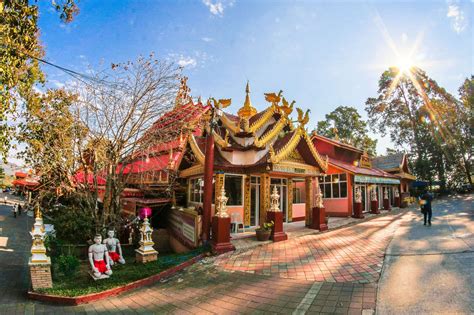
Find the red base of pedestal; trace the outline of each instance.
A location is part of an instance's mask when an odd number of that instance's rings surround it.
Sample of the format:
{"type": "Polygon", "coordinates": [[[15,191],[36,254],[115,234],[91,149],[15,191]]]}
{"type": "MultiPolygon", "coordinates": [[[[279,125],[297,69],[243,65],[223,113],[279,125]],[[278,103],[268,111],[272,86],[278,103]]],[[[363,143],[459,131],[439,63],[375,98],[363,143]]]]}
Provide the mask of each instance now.
{"type": "Polygon", "coordinates": [[[312,221],[310,225],[311,230],[312,229],[316,229],[320,231],[324,231],[328,229],[326,222],[325,208],[313,207],[312,210],[312,221]]]}
{"type": "Polygon", "coordinates": [[[211,246],[214,253],[220,254],[226,252],[235,250],[235,246],[230,243],[230,218],[222,218],[214,216],[212,220],[212,237],[211,246]]]}
{"type": "Polygon", "coordinates": [[[271,211],[267,212],[267,222],[273,221],[274,222],[274,226],[273,226],[270,238],[275,242],[283,241],[288,239],[288,238],[287,234],[283,231],[283,214],[280,210],[280,212],[269,212],[271,211]]]}
{"type": "Polygon", "coordinates": [[[400,207],[400,198],[399,197],[395,197],[394,200],[395,205],[396,207],[400,207]]]}
{"type": "Polygon", "coordinates": [[[361,219],[365,217],[364,216],[362,212],[362,204],[360,203],[354,203],[354,214],[352,216],[353,218],[357,218],[361,219]]]}
{"type": "Polygon", "coordinates": [[[380,214],[380,211],[378,209],[378,202],[377,200],[373,200],[372,202],[371,200],[371,213],[374,214],[380,214]]]}
{"type": "Polygon", "coordinates": [[[383,202],[383,204],[384,210],[388,210],[388,211],[392,210],[390,208],[389,200],[388,199],[384,199],[383,202]]]}

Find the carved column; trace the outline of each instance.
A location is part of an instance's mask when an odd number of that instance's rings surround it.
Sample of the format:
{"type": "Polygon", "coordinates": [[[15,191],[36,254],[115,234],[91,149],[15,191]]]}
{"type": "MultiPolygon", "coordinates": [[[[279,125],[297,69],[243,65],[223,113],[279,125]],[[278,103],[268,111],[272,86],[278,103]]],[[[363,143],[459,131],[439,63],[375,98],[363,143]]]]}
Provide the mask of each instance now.
{"type": "Polygon", "coordinates": [[[259,220],[260,224],[262,224],[267,221],[266,220],[267,216],[267,212],[270,207],[270,178],[269,174],[264,174],[261,176],[260,191],[260,203],[259,220]]]}
{"type": "MultiPolygon", "coordinates": [[[[215,207],[217,206],[218,202],[219,195],[224,185],[225,174],[222,172],[218,172],[220,173],[215,174],[215,188],[214,186],[215,192],[215,198],[214,203],[215,207]]],[[[215,213],[217,210],[218,209],[215,209],[215,213]]]]}
{"type": "Polygon", "coordinates": [[[251,205],[251,176],[249,175],[245,176],[244,183],[244,225],[249,226],[250,226],[251,205]]]}
{"type": "Polygon", "coordinates": [[[287,217],[288,222],[292,222],[292,216],[293,198],[294,198],[293,193],[293,188],[294,186],[293,181],[292,179],[288,179],[288,188],[287,186],[288,194],[287,204],[288,206],[288,219],[287,217]]]}
{"type": "Polygon", "coordinates": [[[313,186],[314,178],[312,177],[306,177],[305,180],[306,199],[305,216],[305,225],[307,226],[311,225],[312,219],[312,208],[314,204],[314,191],[313,186]]]}

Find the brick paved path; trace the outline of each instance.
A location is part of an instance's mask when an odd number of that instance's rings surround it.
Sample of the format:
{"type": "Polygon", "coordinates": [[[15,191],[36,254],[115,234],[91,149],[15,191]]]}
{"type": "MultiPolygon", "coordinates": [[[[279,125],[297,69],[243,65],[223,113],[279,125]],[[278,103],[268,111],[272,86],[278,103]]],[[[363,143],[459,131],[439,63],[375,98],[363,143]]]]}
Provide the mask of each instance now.
{"type": "Polygon", "coordinates": [[[382,266],[385,249],[391,236],[398,225],[398,216],[385,216],[374,220],[363,222],[357,225],[332,232],[315,235],[308,235],[286,241],[258,247],[240,254],[223,255],[216,260],[216,264],[224,270],[231,271],[240,271],[257,274],[270,275],[277,275],[283,278],[303,279],[315,281],[367,283],[377,281],[379,277],[382,266]]]}
{"type": "Polygon", "coordinates": [[[25,300],[15,305],[0,306],[0,314],[24,313],[51,314],[77,313],[86,314],[126,314],[130,313],[157,314],[171,313],[176,314],[229,314],[236,313],[259,314],[312,314],[321,313],[361,314],[363,310],[374,310],[376,298],[376,280],[378,279],[384,250],[398,224],[397,215],[381,217],[349,227],[320,234],[310,235],[280,243],[266,245],[244,252],[209,258],[162,282],[114,297],[81,306],[69,307],[51,305],[25,300]],[[326,282],[314,282],[317,278],[326,282]],[[245,268],[244,273],[239,268],[245,268]]]}

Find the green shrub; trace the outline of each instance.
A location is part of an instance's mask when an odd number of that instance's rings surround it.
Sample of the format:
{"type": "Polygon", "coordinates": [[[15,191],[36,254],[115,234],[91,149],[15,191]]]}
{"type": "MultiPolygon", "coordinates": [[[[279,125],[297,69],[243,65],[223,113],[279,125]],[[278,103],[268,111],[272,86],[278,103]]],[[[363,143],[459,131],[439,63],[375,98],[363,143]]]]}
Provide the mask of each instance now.
{"type": "Polygon", "coordinates": [[[58,271],[66,276],[74,276],[78,270],[80,265],[80,263],[78,259],[74,256],[70,255],[61,255],[57,258],[56,262],[58,271]]]}

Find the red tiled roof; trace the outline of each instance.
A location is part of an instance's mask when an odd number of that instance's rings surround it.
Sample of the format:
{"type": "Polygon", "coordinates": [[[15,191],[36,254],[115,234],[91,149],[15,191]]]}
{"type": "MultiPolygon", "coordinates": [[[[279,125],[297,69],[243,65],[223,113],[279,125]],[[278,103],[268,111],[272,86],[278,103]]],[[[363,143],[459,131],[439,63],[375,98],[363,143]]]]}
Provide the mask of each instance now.
{"type": "Polygon", "coordinates": [[[27,173],[21,171],[17,171],[16,173],[15,171],[15,177],[20,178],[25,178],[27,177],[27,173]]]}
{"type": "MultiPolygon", "coordinates": [[[[164,154],[166,155],[155,156],[148,159],[142,159],[131,163],[125,166],[123,170],[123,174],[136,173],[151,171],[160,171],[165,169],[168,165],[170,160],[170,154],[164,154]]],[[[177,162],[183,153],[184,152],[173,152],[172,159],[173,163],[177,162]]],[[[120,172],[120,165],[117,169],[117,172],[120,172]]]]}
{"type": "Polygon", "coordinates": [[[17,179],[12,182],[12,184],[15,186],[38,186],[39,184],[39,182],[35,180],[31,179],[17,179]]]}
{"type": "Polygon", "coordinates": [[[327,142],[346,149],[360,153],[363,153],[363,150],[360,149],[353,146],[334,139],[329,138],[315,133],[314,132],[311,136],[311,138],[316,138],[322,141],[327,142]]]}
{"type": "Polygon", "coordinates": [[[349,163],[348,163],[338,160],[329,157],[329,163],[339,168],[341,168],[355,174],[371,176],[389,178],[398,178],[398,177],[379,169],[375,168],[362,168],[349,163]]]}

